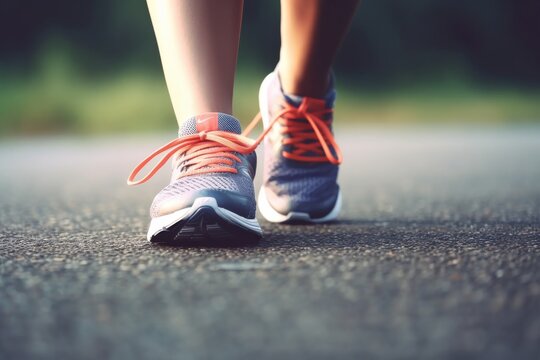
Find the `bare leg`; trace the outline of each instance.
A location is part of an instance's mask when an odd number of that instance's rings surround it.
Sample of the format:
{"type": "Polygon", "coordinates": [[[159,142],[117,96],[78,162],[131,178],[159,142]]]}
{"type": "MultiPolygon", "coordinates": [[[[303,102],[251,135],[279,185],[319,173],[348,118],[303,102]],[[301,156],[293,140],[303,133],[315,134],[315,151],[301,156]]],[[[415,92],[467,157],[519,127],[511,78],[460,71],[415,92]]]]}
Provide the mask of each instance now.
{"type": "Polygon", "coordinates": [[[335,56],[343,39],[346,34],[359,0],[281,0],[281,46],[279,72],[284,91],[298,95],[320,98],[324,96],[327,90],[331,66],[335,56]]]}
{"type": "Polygon", "coordinates": [[[148,5],[160,53],[165,76],[173,106],[179,124],[188,117],[207,112],[217,112],[232,113],[232,98],[241,24],[243,0],[147,0],[148,5]]]}

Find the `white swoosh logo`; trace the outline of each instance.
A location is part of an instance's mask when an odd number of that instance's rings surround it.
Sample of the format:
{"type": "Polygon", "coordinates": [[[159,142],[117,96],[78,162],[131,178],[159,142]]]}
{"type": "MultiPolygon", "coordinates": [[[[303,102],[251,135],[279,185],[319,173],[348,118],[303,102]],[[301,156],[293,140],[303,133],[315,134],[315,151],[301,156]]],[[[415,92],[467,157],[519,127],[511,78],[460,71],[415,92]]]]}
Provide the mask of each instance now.
{"type": "Polygon", "coordinates": [[[208,118],[201,119],[197,119],[196,123],[199,124],[201,124],[213,118],[211,117],[206,117],[208,118]]]}

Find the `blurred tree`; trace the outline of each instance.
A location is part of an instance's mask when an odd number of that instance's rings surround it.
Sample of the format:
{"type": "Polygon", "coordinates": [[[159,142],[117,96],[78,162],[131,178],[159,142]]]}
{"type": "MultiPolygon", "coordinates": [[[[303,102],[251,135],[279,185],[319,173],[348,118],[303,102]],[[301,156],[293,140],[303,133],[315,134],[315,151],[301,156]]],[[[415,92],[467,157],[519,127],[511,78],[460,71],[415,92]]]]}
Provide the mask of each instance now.
{"type": "MultiPolygon", "coordinates": [[[[540,40],[540,2],[533,0],[488,0],[440,2],[425,0],[404,1],[396,0],[365,0],[336,63],[338,71],[346,71],[351,81],[387,84],[424,78],[443,72],[460,74],[482,82],[500,82],[538,86],[540,82],[540,40]]],[[[95,0],[90,2],[22,0],[3,2],[0,9],[0,71],[7,68],[27,72],[40,61],[43,51],[55,43],[63,44],[81,70],[92,73],[102,73],[128,67],[137,67],[158,72],[160,68],[158,55],[145,2],[125,0],[95,0]]],[[[279,48],[279,1],[246,1],[241,49],[241,65],[256,64],[267,69],[275,65],[279,48]]]]}

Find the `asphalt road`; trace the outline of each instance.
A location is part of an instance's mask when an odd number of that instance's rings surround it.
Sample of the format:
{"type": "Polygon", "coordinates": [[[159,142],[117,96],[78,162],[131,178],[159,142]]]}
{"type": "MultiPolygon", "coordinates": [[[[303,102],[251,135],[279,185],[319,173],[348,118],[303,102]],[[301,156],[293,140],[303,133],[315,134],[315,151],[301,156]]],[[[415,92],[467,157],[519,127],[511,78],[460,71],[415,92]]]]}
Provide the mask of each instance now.
{"type": "Polygon", "coordinates": [[[145,238],[150,200],[170,175],[165,171],[149,184],[133,188],[125,186],[125,179],[133,165],[167,138],[147,137],[89,139],[72,138],[3,140],[0,145],[0,359],[125,359],[423,359],[539,359],[540,351],[540,127],[497,129],[345,129],[337,132],[346,157],[339,177],[345,196],[344,210],[337,224],[280,226],[262,222],[266,237],[257,247],[225,248],[180,248],[150,245],[145,238]]]}

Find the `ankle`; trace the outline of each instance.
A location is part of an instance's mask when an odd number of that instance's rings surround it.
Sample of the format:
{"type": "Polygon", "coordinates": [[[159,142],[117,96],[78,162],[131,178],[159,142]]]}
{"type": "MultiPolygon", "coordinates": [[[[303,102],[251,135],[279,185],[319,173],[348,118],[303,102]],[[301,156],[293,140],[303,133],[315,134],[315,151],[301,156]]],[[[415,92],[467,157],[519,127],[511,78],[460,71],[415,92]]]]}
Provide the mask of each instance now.
{"type": "Polygon", "coordinates": [[[330,80],[329,79],[329,75],[323,78],[307,77],[295,77],[283,76],[281,82],[282,88],[284,92],[304,97],[320,98],[324,98],[329,89],[330,80]]]}
{"type": "Polygon", "coordinates": [[[284,93],[297,95],[297,96],[317,98],[324,98],[330,89],[332,83],[331,78],[330,71],[322,72],[315,71],[305,72],[294,72],[280,66],[278,69],[278,76],[280,80],[282,90],[284,93]]]}

